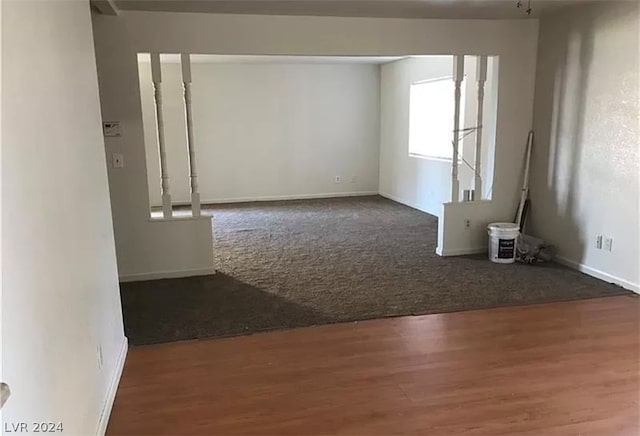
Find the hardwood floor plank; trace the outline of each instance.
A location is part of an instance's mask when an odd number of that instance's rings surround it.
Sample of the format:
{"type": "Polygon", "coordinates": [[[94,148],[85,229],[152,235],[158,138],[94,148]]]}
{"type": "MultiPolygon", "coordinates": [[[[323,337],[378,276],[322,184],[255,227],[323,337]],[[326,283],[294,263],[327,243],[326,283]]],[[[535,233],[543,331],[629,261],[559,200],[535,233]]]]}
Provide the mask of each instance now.
{"type": "Polygon", "coordinates": [[[639,433],[640,345],[640,299],[631,295],[598,299],[348,323],[256,334],[249,336],[138,347],[130,349],[108,429],[108,435],[175,434],[352,434],[455,434],[634,435],[639,433]]]}

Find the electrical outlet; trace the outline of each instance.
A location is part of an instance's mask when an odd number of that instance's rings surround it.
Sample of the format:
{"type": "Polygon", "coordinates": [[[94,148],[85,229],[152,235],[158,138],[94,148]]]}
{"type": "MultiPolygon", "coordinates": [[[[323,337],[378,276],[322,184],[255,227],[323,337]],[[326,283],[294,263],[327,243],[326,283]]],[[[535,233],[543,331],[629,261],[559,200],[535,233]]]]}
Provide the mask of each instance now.
{"type": "Polygon", "coordinates": [[[596,235],[595,244],[595,248],[598,249],[602,249],[603,242],[603,238],[602,235],[596,235]]]}
{"type": "Polygon", "coordinates": [[[335,183],[341,183],[341,176],[335,176],[335,183]]]}
{"type": "Polygon", "coordinates": [[[607,237],[604,241],[604,250],[607,251],[612,251],[613,238],[611,237],[607,237]]]}
{"type": "Polygon", "coordinates": [[[124,166],[124,162],[123,155],[119,153],[115,153],[113,154],[112,155],[112,162],[113,168],[123,168],[124,166]]]}
{"type": "Polygon", "coordinates": [[[357,175],[356,177],[355,175],[351,177],[351,183],[357,183],[357,175]]]}
{"type": "Polygon", "coordinates": [[[471,225],[471,220],[469,219],[465,219],[464,224],[466,229],[470,229],[471,225]]]}

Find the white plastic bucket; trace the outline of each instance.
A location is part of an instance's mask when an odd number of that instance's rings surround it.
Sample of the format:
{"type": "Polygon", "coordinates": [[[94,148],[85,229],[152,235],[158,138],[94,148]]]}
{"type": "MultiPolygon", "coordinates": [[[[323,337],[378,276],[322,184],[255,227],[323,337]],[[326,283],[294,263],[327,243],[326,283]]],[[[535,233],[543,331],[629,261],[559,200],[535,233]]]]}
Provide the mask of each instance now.
{"type": "Polygon", "coordinates": [[[519,233],[519,226],[514,223],[493,223],[488,225],[489,243],[489,258],[492,262],[508,264],[515,262],[517,240],[519,233]]]}

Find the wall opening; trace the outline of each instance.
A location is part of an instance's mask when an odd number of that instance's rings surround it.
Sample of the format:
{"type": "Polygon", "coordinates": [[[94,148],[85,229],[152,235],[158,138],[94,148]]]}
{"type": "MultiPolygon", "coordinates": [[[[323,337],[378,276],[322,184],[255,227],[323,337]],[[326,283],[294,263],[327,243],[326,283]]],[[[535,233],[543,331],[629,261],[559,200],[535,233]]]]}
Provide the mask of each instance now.
{"type": "Polygon", "coordinates": [[[497,114],[498,66],[498,58],[494,56],[484,56],[486,63],[479,63],[480,56],[466,55],[463,62],[464,72],[460,77],[460,104],[458,132],[454,132],[454,109],[455,78],[453,74],[454,56],[416,56],[410,66],[412,70],[409,97],[408,152],[410,158],[452,162],[454,157],[454,137],[457,133],[459,144],[457,157],[459,188],[458,198],[464,201],[475,200],[492,200],[497,114]],[[479,115],[479,104],[481,100],[482,110],[479,115]],[[442,74],[444,69],[450,73],[442,74]]]}

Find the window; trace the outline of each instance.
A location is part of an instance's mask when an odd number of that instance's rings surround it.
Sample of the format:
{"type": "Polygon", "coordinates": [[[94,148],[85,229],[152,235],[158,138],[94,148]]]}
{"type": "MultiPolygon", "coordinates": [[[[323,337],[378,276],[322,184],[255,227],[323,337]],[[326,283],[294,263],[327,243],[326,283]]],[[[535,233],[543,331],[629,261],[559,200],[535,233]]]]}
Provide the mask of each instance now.
{"type": "MultiPolygon", "coordinates": [[[[453,160],[453,150],[454,92],[455,88],[453,78],[449,76],[426,80],[411,84],[410,93],[409,140],[409,155],[427,158],[453,160]]],[[[461,86],[460,111],[460,127],[464,126],[464,104],[465,98],[464,93],[465,85],[461,86]]]]}

